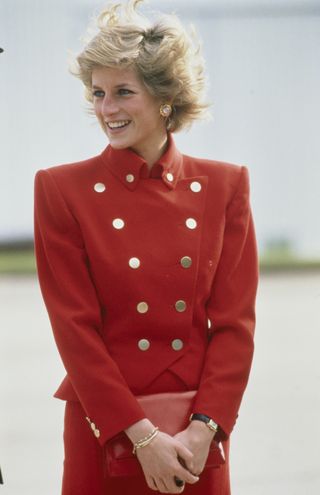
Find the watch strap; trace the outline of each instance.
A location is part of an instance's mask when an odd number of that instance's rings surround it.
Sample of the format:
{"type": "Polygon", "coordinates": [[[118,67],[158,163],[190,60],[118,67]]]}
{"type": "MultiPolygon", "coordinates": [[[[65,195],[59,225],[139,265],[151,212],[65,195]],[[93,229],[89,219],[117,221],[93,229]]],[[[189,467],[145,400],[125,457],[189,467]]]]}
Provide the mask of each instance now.
{"type": "Polygon", "coordinates": [[[211,431],[217,432],[218,430],[218,424],[214,422],[214,420],[208,416],[203,414],[197,413],[192,413],[190,416],[189,420],[191,421],[194,420],[198,420],[204,422],[211,431]]]}

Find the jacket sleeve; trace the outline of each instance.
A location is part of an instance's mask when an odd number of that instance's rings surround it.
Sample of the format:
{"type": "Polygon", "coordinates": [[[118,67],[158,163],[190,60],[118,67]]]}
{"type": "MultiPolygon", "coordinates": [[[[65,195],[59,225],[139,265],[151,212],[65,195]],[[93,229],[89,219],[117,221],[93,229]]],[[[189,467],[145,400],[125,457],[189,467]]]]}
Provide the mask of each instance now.
{"type": "Polygon", "coordinates": [[[240,175],[235,192],[227,208],[222,252],[214,279],[210,296],[207,305],[207,313],[212,325],[210,332],[211,336],[207,352],[199,388],[194,406],[194,411],[211,416],[219,426],[217,440],[227,440],[234,426],[243,394],[248,380],[253,354],[254,346],[253,339],[255,324],[255,302],[258,278],[258,267],[256,241],[252,216],[249,200],[249,182],[248,171],[246,167],[239,168],[240,175]]]}
{"type": "Polygon", "coordinates": [[[145,416],[134,396],[129,389],[116,364],[109,354],[100,334],[102,324],[101,309],[88,266],[86,253],[79,225],[69,209],[57,186],[53,175],[49,170],[38,170],[35,177],[34,228],[35,252],[39,282],[44,301],[48,312],[56,343],[64,365],[82,406],[93,425],[100,444],[145,416]]]}

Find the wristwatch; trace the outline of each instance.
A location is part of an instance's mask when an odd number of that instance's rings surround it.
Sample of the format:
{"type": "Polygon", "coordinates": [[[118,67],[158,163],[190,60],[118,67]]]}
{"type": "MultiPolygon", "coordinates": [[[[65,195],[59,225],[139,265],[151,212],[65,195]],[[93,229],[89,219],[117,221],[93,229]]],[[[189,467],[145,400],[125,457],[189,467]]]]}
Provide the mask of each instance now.
{"type": "Polygon", "coordinates": [[[217,433],[218,429],[219,428],[217,423],[215,423],[213,419],[208,416],[202,414],[196,413],[192,413],[190,416],[189,420],[191,421],[194,420],[198,420],[204,422],[208,428],[216,433],[217,433]]]}

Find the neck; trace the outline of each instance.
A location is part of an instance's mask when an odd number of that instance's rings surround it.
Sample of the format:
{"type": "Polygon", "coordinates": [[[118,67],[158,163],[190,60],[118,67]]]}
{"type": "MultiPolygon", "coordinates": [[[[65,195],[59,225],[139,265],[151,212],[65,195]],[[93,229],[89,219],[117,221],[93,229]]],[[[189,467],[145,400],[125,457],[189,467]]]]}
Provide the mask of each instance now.
{"type": "Polygon", "coordinates": [[[132,148],[135,152],[145,159],[149,169],[150,170],[154,164],[158,161],[165,151],[166,151],[168,143],[168,136],[166,132],[161,137],[153,142],[149,142],[147,147],[143,149],[136,149],[132,148]]]}

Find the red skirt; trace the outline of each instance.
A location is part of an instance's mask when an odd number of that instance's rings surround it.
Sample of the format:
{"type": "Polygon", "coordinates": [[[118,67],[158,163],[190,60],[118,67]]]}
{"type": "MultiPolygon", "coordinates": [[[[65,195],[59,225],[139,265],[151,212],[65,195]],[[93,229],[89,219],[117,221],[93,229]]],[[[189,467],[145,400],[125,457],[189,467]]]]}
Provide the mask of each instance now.
{"type": "MultiPolygon", "coordinates": [[[[64,449],[65,453],[62,489],[62,495],[149,495],[156,493],[148,487],[142,471],[140,476],[126,478],[108,477],[105,472],[103,450],[91,431],[85,418],[85,413],[79,402],[73,402],[67,401],[65,408],[64,433],[64,449]]],[[[203,470],[199,482],[193,485],[186,484],[183,494],[188,495],[230,495],[229,469],[228,458],[228,442],[224,447],[226,458],[226,464],[217,468],[203,470]]],[[[167,372],[153,384],[152,388],[143,392],[147,394],[166,391],[181,391],[186,389],[176,377],[167,372]]]]}

